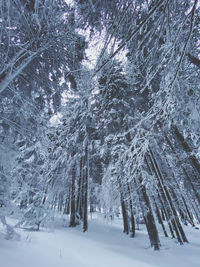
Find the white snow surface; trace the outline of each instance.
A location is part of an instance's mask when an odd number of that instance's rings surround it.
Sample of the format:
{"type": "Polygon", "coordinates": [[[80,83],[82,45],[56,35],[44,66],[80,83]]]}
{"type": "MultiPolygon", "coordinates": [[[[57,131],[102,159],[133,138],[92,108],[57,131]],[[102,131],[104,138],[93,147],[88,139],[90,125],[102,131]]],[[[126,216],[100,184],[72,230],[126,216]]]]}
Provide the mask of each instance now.
{"type": "Polygon", "coordinates": [[[161,240],[162,246],[160,251],[155,251],[149,245],[148,236],[144,225],[136,232],[136,236],[134,239],[122,233],[122,221],[116,218],[112,223],[101,216],[95,215],[89,222],[89,230],[85,233],[82,232],[81,226],[74,228],[67,227],[67,217],[61,217],[57,219],[53,229],[42,228],[41,231],[34,231],[20,230],[22,236],[20,241],[5,240],[0,234],[0,267],[158,267],[200,267],[200,231],[191,227],[184,227],[190,243],[180,246],[174,239],[166,238],[161,235],[161,240]]]}

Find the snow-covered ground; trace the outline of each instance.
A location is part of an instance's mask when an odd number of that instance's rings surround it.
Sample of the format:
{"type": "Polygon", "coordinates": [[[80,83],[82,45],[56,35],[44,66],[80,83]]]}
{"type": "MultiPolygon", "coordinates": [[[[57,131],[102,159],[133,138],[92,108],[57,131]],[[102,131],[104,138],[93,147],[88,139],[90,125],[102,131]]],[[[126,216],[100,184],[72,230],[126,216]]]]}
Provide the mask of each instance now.
{"type": "Polygon", "coordinates": [[[161,240],[162,246],[160,251],[154,251],[149,245],[148,237],[144,226],[136,233],[136,237],[133,239],[122,233],[122,229],[121,220],[116,220],[111,222],[99,216],[89,221],[89,229],[87,233],[81,232],[81,227],[71,228],[64,226],[65,222],[60,217],[60,224],[58,220],[53,230],[43,229],[39,232],[21,230],[21,241],[13,241],[5,240],[0,235],[0,267],[157,267],[162,267],[166,266],[173,267],[200,267],[200,231],[191,227],[186,227],[186,232],[190,243],[181,246],[170,238],[165,238],[161,236],[161,240]]]}

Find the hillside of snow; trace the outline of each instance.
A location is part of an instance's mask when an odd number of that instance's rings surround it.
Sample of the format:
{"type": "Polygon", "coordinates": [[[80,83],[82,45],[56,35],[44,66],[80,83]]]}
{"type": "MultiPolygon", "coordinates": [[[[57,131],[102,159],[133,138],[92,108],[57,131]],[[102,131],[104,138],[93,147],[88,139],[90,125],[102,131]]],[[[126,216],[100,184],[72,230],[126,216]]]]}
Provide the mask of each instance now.
{"type": "Polygon", "coordinates": [[[87,233],[83,233],[81,227],[73,228],[67,227],[67,218],[61,218],[56,220],[54,228],[48,229],[43,228],[39,231],[20,230],[21,237],[21,241],[14,241],[6,240],[0,237],[0,266],[3,267],[95,267],[128,267],[132,266],[137,267],[179,267],[199,267],[200,259],[200,231],[191,227],[185,228],[190,243],[181,246],[174,240],[161,236],[161,240],[162,246],[160,251],[155,251],[150,247],[147,233],[144,225],[138,230],[134,239],[122,233],[122,220],[116,219],[112,222],[101,217],[93,217],[89,222],[89,229],[87,233]]]}

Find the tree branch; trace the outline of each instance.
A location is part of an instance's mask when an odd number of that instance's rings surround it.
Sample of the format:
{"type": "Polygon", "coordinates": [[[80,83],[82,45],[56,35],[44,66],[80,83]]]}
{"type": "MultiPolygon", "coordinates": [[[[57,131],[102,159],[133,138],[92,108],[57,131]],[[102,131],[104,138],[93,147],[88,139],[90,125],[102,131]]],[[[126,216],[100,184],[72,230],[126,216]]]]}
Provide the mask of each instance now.
{"type": "Polygon", "coordinates": [[[123,47],[124,48],[128,41],[130,41],[138,32],[141,28],[150,18],[160,6],[162,4],[166,1],[164,0],[160,0],[158,4],[152,9],[146,17],[138,26],[129,36],[116,50],[100,67],[96,70],[93,76],[94,76],[109,62],[115,55],[119,53],[120,49],[121,51],[123,47]]]}
{"type": "Polygon", "coordinates": [[[190,62],[195,65],[199,68],[200,68],[200,60],[189,53],[187,55],[189,59],[190,62]]]}

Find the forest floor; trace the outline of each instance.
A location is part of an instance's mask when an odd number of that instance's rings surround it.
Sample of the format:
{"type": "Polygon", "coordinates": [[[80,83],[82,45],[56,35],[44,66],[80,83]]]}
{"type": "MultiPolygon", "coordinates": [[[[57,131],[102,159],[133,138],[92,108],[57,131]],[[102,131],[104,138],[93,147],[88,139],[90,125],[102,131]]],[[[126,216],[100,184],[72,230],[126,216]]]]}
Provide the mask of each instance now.
{"type": "Polygon", "coordinates": [[[150,247],[147,233],[144,225],[141,225],[141,229],[137,231],[134,239],[122,233],[122,222],[119,218],[112,221],[103,218],[103,216],[94,216],[89,222],[89,230],[85,233],[82,232],[81,226],[74,228],[65,227],[68,225],[67,218],[61,217],[56,220],[54,226],[48,229],[42,228],[40,231],[20,230],[21,237],[20,241],[15,241],[5,240],[0,234],[0,267],[132,267],[184,267],[200,267],[200,231],[189,226],[184,228],[190,243],[181,246],[173,239],[160,236],[162,245],[160,251],[155,251],[150,247]]]}

